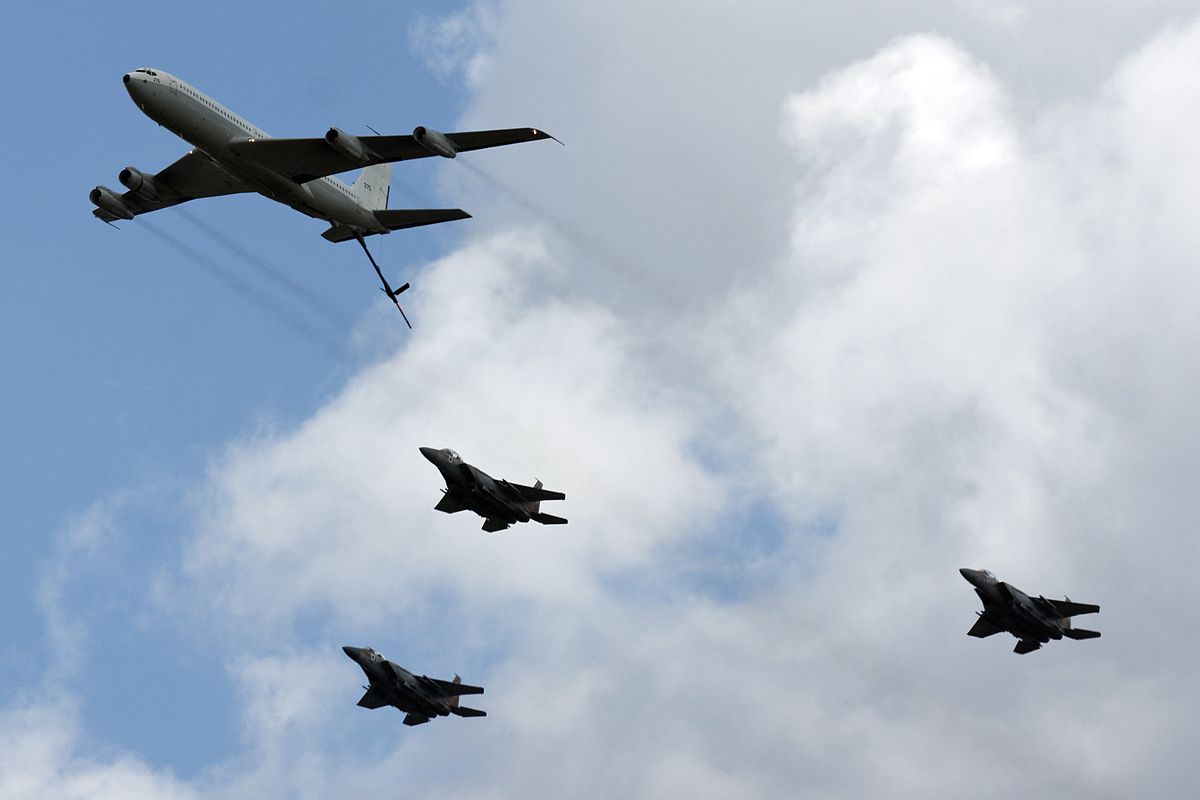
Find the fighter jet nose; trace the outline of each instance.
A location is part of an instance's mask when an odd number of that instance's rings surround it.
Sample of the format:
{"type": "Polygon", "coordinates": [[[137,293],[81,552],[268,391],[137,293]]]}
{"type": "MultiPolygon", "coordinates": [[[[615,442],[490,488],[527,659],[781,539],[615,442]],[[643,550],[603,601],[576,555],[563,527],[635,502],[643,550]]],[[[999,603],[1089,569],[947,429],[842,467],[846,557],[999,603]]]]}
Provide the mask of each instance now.
{"type": "Polygon", "coordinates": [[[996,584],[997,580],[993,574],[985,569],[980,569],[960,568],[960,574],[968,581],[978,587],[982,587],[996,584]]]}
{"type": "Polygon", "coordinates": [[[981,586],[984,582],[981,575],[981,571],[979,570],[967,568],[960,568],[959,572],[965,580],[975,586],[981,586]]]}
{"type": "Polygon", "coordinates": [[[419,449],[422,455],[428,460],[432,462],[434,461],[438,452],[435,448],[425,447],[420,447],[419,449]]]}
{"type": "Polygon", "coordinates": [[[353,659],[356,659],[358,652],[360,648],[349,646],[343,646],[343,650],[345,654],[353,659]]]}

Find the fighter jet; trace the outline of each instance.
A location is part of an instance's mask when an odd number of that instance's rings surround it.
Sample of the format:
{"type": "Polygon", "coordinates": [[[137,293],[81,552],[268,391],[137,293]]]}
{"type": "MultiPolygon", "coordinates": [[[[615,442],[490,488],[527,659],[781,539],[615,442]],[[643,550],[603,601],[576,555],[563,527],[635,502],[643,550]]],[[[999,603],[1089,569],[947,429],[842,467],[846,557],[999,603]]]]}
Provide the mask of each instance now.
{"type": "Polygon", "coordinates": [[[990,571],[961,568],[959,573],[974,586],[985,607],[975,624],[968,632],[969,636],[984,638],[1006,630],[1018,639],[1014,652],[1024,654],[1038,649],[1050,640],[1059,640],[1064,637],[1078,640],[1096,638],[1102,635],[1096,631],[1072,628],[1071,616],[1099,612],[1099,605],[1075,603],[1069,600],[1049,600],[1041,596],[1032,598],[1009,584],[998,581],[990,571]]]}
{"type": "Polygon", "coordinates": [[[374,709],[389,705],[407,713],[402,723],[409,726],[424,724],[436,716],[486,717],[486,711],[459,706],[459,696],[484,693],[484,688],[462,684],[457,674],[452,682],[415,675],[389,661],[374,649],[344,646],[342,650],[362,668],[369,681],[366,692],[358,702],[357,706],[374,709]]]}
{"type": "Polygon", "coordinates": [[[567,524],[567,519],[540,512],[540,502],[544,500],[564,500],[566,494],[543,489],[540,479],[531,487],[495,479],[464,461],[454,450],[423,447],[419,451],[438,468],[447,484],[444,495],[434,509],[450,514],[469,509],[485,519],[482,529],[490,533],[506,529],[513,523],[533,520],[543,524],[567,524]]]}

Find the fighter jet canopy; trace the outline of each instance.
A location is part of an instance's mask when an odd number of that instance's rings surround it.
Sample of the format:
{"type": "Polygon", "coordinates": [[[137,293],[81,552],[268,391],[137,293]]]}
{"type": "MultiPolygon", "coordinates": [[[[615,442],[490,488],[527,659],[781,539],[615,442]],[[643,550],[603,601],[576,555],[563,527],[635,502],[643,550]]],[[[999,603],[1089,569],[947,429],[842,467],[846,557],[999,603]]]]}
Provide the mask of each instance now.
{"type": "Polygon", "coordinates": [[[994,584],[998,583],[998,580],[994,574],[988,570],[984,569],[979,571],[984,580],[989,584],[994,584]]]}
{"type": "Polygon", "coordinates": [[[456,465],[462,463],[462,459],[456,451],[447,448],[440,451],[445,454],[449,463],[456,465]]]}

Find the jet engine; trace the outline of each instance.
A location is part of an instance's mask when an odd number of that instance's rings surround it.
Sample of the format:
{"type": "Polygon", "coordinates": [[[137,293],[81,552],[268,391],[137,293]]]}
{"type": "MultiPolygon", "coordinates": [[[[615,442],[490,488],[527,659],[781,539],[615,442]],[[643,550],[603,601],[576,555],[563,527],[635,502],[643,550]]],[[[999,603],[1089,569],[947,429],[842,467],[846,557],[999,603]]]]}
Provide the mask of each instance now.
{"type": "Polygon", "coordinates": [[[457,147],[445,134],[423,126],[417,126],[413,132],[413,136],[417,143],[432,153],[448,158],[454,158],[458,151],[457,147]]]}
{"type": "Polygon", "coordinates": [[[119,172],[118,178],[121,183],[140,197],[151,199],[158,195],[158,191],[152,177],[141,172],[132,166],[128,166],[119,172]]]}
{"type": "Polygon", "coordinates": [[[130,220],[134,219],[134,214],[124,203],[122,199],[105,186],[96,186],[89,194],[89,200],[95,205],[121,219],[130,220]]]}
{"type": "Polygon", "coordinates": [[[358,138],[335,127],[331,127],[325,135],[325,141],[334,149],[340,153],[356,161],[362,162],[367,160],[367,148],[358,138]]]}

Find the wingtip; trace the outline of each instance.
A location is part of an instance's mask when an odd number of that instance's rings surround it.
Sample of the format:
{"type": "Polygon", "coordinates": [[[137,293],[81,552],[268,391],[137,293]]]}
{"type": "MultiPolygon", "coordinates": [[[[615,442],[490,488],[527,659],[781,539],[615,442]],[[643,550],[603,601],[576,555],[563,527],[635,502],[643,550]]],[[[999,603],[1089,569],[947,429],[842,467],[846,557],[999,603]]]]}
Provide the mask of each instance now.
{"type": "Polygon", "coordinates": [[[536,135],[540,135],[553,140],[561,145],[565,147],[565,143],[557,137],[542,129],[534,128],[529,129],[536,135]]]}

